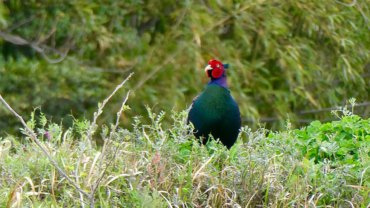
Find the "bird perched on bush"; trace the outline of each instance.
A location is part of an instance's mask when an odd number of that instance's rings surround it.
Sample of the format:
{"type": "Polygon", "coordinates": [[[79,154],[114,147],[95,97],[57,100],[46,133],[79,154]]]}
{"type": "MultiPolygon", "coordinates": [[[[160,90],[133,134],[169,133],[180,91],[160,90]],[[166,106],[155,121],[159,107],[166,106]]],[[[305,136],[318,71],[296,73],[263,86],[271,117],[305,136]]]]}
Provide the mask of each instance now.
{"type": "Polygon", "coordinates": [[[234,144],[238,136],[241,125],[241,119],[238,105],[232,97],[228,88],[225,69],[229,66],[217,60],[213,59],[208,62],[208,64],[205,69],[206,74],[210,79],[210,81],[202,93],[194,99],[188,115],[188,123],[191,122],[194,126],[194,135],[201,140],[204,145],[207,142],[210,134],[216,139],[220,140],[228,149],[234,144]]]}

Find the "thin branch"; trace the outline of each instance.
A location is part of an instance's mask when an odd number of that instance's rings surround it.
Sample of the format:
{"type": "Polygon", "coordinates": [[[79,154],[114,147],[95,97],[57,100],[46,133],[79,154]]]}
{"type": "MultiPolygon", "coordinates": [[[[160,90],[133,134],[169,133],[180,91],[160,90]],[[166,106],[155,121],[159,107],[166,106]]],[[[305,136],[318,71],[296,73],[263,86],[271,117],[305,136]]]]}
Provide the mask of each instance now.
{"type": "MultiPolygon", "coordinates": [[[[57,63],[63,61],[67,55],[70,49],[68,46],[64,52],[60,52],[60,51],[54,48],[41,44],[39,44],[36,42],[29,41],[19,36],[0,31],[0,37],[2,38],[6,41],[12,43],[16,45],[27,45],[29,46],[37,52],[41,54],[43,58],[47,60],[50,63],[57,63]],[[60,56],[59,58],[53,59],[49,57],[46,53],[46,51],[51,51],[56,54],[60,56]]],[[[69,43],[65,45],[71,45],[71,43],[69,43]]]]}
{"type": "MultiPolygon", "coordinates": [[[[117,146],[114,152],[113,156],[102,172],[101,176],[99,178],[94,185],[92,191],[92,195],[94,195],[98,187],[106,173],[107,168],[109,167],[114,160],[116,156],[116,152],[117,153],[120,146],[121,145],[117,146]]],[[[119,124],[119,119],[122,114],[123,111],[126,103],[128,99],[130,92],[129,90],[123,101],[120,109],[117,113],[117,117],[116,122],[112,129],[111,130],[108,142],[111,141],[113,134],[113,132],[115,132],[119,124]]],[[[101,155],[100,161],[103,161],[103,159],[105,155],[103,152],[101,155]]],[[[98,168],[101,168],[101,164],[100,167],[98,168]]],[[[107,142],[106,144],[108,144],[107,142]]],[[[104,150],[106,150],[105,148],[104,150]]]]}
{"type": "Polygon", "coordinates": [[[205,165],[208,165],[214,157],[214,155],[213,155],[205,162],[204,162],[202,166],[197,170],[193,176],[192,180],[194,183],[194,181],[198,176],[202,170],[207,166],[205,165]]]}
{"type": "Polygon", "coordinates": [[[2,103],[6,106],[6,108],[18,118],[24,127],[28,134],[32,140],[32,141],[36,143],[36,144],[47,157],[51,163],[66,180],[73,186],[82,194],[85,196],[90,198],[90,195],[86,192],[81,189],[79,185],[70,178],[52,157],[47,150],[41,143],[37,136],[33,131],[33,130],[29,128],[23,118],[14,110],[10,106],[3,98],[0,94],[0,99],[2,103]]]}
{"type": "Polygon", "coordinates": [[[134,73],[130,73],[126,79],[120,84],[116,87],[114,91],[104,100],[102,104],[98,106],[98,111],[94,113],[94,116],[93,121],[89,128],[87,136],[89,141],[91,138],[94,132],[96,125],[98,117],[102,114],[103,110],[103,109],[108,102],[112,97],[119,89],[123,87],[123,86],[131,77],[134,73]]]}
{"type": "Polygon", "coordinates": [[[5,41],[10,42],[16,45],[28,45],[29,43],[28,41],[18,36],[13,35],[0,31],[0,37],[2,37],[5,41]]]}
{"type": "MultiPolygon", "coordinates": [[[[92,187],[91,192],[90,203],[90,207],[93,208],[95,204],[95,200],[94,196],[96,192],[96,191],[105,175],[108,168],[112,164],[116,157],[117,153],[120,148],[122,144],[122,143],[116,147],[114,151],[113,156],[105,167],[100,176],[93,186],[92,187]]],[[[108,140],[105,144],[108,145],[113,135],[113,132],[115,132],[119,124],[119,119],[122,114],[124,110],[125,105],[128,99],[130,92],[129,90],[123,101],[120,109],[117,113],[117,117],[116,122],[112,129],[108,140]]],[[[102,110],[104,106],[104,102],[107,103],[112,96],[116,93],[116,91],[120,89],[127,80],[131,77],[133,73],[131,73],[121,84],[116,87],[116,88],[108,98],[106,98],[101,106],[98,111],[102,112],[102,110]]],[[[100,161],[103,161],[103,159],[105,156],[106,146],[103,146],[103,151],[100,157],[100,161]]],[[[95,122],[96,124],[96,120],[99,115],[100,115],[96,114],[96,116],[94,116],[95,122]]],[[[99,167],[100,170],[103,162],[100,162],[99,167]]],[[[89,127],[92,128],[92,126],[89,127]]]]}
{"type": "Polygon", "coordinates": [[[28,23],[33,21],[34,20],[36,16],[34,15],[28,18],[18,22],[14,24],[8,28],[7,29],[8,32],[10,32],[28,23]]]}
{"type": "Polygon", "coordinates": [[[53,64],[58,63],[64,60],[66,57],[69,51],[69,47],[63,54],[61,54],[59,58],[53,59],[51,58],[47,55],[46,54],[43,50],[41,53],[42,57],[47,60],[47,62],[51,63],[53,64]]]}
{"type": "Polygon", "coordinates": [[[121,107],[119,111],[117,113],[116,122],[113,128],[112,127],[112,131],[111,131],[109,139],[112,139],[113,134],[111,133],[114,132],[115,132],[119,124],[119,120],[121,116],[123,111],[124,111],[126,102],[127,102],[129,96],[131,91],[129,90],[126,95],[121,105],[121,107]]]}
{"type": "MultiPolygon", "coordinates": [[[[42,44],[43,43],[50,38],[51,38],[51,36],[55,35],[56,30],[57,30],[55,26],[44,36],[46,37],[38,37],[38,40],[34,43],[38,44],[42,44]]],[[[55,46],[55,44],[53,44],[51,45],[55,46]]]]}

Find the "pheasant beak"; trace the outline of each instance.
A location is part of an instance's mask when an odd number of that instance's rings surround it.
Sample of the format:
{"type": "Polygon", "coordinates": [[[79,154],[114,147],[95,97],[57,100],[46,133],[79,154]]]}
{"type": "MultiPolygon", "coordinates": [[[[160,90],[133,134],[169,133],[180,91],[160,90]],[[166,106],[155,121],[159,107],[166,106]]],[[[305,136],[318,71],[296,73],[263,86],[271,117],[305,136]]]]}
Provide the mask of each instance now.
{"type": "Polygon", "coordinates": [[[213,70],[213,68],[209,65],[208,64],[205,68],[205,72],[208,77],[211,77],[211,70],[213,70]]]}
{"type": "Polygon", "coordinates": [[[207,73],[207,71],[214,69],[209,65],[208,64],[205,68],[205,72],[207,73]]]}

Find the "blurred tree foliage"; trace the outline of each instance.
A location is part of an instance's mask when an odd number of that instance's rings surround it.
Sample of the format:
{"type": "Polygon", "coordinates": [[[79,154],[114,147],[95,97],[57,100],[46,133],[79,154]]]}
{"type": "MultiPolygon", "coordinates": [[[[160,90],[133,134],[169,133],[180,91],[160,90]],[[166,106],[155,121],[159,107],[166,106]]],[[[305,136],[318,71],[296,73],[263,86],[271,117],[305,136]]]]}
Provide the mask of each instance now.
{"type": "MultiPolygon", "coordinates": [[[[0,92],[16,110],[27,116],[35,106],[41,106],[42,111],[58,120],[62,118],[83,116],[90,117],[100,101],[131,72],[136,72],[125,88],[135,90],[128,102],[132,109],[130,116],[144,114],[146,104],[160,110],[184,109],[190,105],[193,97],[201,91],[207,80],[202,70],[209,59],[214,57],[231,64],[228,72],[231,89],[239,104],[245,121],[255,121],[262,117],[269,120],[290,118],[293,123],[304,122],[308,119],[327,119],[329,113],[302,114],[305,110],[325,108],[344,104],[349,98],[354,97],[360,102],[369,102],[370,67],[366,67],[370,60],[370,7],[367,0],[350,1],[344,0],[284,0],[249,0],[245,1],[231,0],[224,1],[208,0],[199,1],[139,0],[115,1],[56,1],[42,0],[38,1],[2,0],[0,4],[0,92]]],[[[13,118],[0,106],[0,129],[8,131],[15,127],[13,118]]],[[[125,92],[121,92],[106,113],[105,120],[114,119],[113,112],[117,111],[125,92]]],[[[367,116],[370,108],[365,107],[361,109],[367,116]]],[[[279,127],[279,123],[274,123],[273,127],[279,127]]],[[[125,119],[127,125],[131,119],[125,119]]]]}

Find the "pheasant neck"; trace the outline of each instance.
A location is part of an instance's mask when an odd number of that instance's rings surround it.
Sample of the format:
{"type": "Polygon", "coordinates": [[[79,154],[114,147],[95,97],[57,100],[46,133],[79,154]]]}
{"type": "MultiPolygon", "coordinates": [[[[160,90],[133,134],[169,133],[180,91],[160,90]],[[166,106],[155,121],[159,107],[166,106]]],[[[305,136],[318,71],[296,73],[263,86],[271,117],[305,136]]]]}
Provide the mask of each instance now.
{"type": "Polygon", "coordinates": [[[217,79],[213,79],[213,77],[209,83],[208,83],[209,85],[213,84],[218,85],[225,88],[229,88],[228,87],[226,76],[223,76],[217,79]]]}

